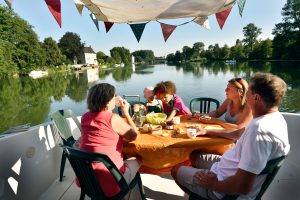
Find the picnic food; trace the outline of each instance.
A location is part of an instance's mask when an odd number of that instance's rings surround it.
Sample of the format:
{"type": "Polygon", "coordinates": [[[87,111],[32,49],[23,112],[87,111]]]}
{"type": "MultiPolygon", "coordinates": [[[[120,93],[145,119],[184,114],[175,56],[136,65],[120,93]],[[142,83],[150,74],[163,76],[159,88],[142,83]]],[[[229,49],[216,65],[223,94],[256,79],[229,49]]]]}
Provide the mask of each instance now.
{"type": "Polygon", "coordinates": [[[162,125],[166,119],[167,117],[167,115],[163,113],[150,113],[146,115],[146,121],[149,123],[157,125],[162,125]]]}

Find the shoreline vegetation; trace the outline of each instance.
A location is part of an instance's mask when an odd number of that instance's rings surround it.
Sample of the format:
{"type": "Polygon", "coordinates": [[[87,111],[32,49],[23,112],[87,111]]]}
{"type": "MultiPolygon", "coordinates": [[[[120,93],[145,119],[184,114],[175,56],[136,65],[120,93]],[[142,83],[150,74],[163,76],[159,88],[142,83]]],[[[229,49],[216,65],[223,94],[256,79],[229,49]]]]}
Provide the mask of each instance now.
{"type": "MultiPolygon", "coordinates": [[[[153,50],[140,50],[131,52],[124,47],[115,47],[110,50],[110,56],[100,51],[96,53],[97,59],[99,65],[93,67],[106,68],[114,68],[120,65],[129,66],[132,64],[152,64],[165,63],[176,64],[192,62],[199,62],[228,61],[227,64],[233,64],[246,61],[250,62],[254,61],[273,62],[294,62],[300,61],[300,19],[297,14],[300,12],[300,2],[296,0],[288,0],[282,9],[281,13],[283,17],[282,22],[275,24],[272,34],[274,35],[274,39],[257,39],[263,31],[252,22],[242,29],[244,36],[242,39],[237,39],[235,45],[230,47],[226,44],[222,47],[217,43],[206,47],[203,42],[195,42],[192,47],[187,46],[183,46],[181,50],[169,54],[165,57],[155,57],[153,50]],[[131,58],[134,57],[134,62],[131,58]]],[[[16,77],[24,75],[28,75],[31,71],[37,70],[46,71],[50,74],[60,72],[73,71],[72,66],[82,54],[85,45],[78,34],[70,32],[66,32],[58,42],[50,37],[44,39],[44,41],[39,41],[38,37],[29,23],[20,17],[15,12],[4,6],[0,6],[0,18],[1,22],[0,27],[0,77],[16,77]]]]}

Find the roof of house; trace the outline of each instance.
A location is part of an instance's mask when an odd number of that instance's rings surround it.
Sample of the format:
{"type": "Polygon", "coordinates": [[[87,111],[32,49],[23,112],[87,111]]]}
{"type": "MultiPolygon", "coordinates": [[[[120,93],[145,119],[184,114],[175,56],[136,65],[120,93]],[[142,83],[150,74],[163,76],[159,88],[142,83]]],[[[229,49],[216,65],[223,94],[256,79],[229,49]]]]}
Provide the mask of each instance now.
{"type": "Polygon", "coordinates": [[[84,47],[83,52],[86,53],[94,53],[95,54],[94,50],[91,48],[91,46],[87,47],[84,47]]]}

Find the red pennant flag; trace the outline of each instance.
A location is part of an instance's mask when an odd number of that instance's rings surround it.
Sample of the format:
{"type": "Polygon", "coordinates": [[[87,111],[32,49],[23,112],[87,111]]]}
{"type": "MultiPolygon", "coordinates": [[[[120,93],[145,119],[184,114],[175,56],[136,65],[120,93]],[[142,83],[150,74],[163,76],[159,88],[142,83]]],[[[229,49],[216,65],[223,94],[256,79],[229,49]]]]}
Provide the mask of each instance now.
{"type": "Polygon", "coordinates": [[[222,11],[218,13],[216,13],[216,15],[217,21],[219,25],[221,30],[222,30],[224,24],[227,19],[228,16],[231,11],[232,7],[231,7],[226,10],[222,11]]]}
{"type": "Polygon", "coordinates": [[[160,23],[162,30],[162,32],[164,37],[165,43],[169,37],[176,28],[176,26],[162,23],[160,23]]]}
{"type": "Polygon", "coordinates": [[[50,11],[55,19],[61,28],[61,4],[60,0],[45,0],[46,3],[50,11]]]}
{"type": "Polygon", "coordinates": [[[106,33],[108,33],[111,28],[112,27],[114,23],[108,22],[104,22],[106,30],[106,33]]]}

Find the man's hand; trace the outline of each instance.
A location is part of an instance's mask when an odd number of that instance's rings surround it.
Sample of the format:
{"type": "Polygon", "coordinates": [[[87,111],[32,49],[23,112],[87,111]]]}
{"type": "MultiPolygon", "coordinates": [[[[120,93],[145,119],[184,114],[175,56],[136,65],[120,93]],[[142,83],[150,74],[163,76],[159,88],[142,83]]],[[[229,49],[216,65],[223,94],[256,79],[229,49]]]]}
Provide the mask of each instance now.
{"type": "Polygon", "coordinates": [[[198,184],[203,187],[208,189],[213,190],[214,185],[218,182],[217,175],[210,171],[200,171],[198,172],[194,175],[196,179],[198,184]]]}
{"type": "Polygon", "coordinates": [[[207,115],[203,115],[199,117],[199,121],[203,123],[212,124],[217,124],[221,121],[217,118],[211,117],[207,115]]]}
{"type": "Polygon", "coordinates": [[[204,129],[199,127],[198,129],[197,127],[197,136],[207,135],[205,134],[207,134],[207,130],[204,129]]]}

